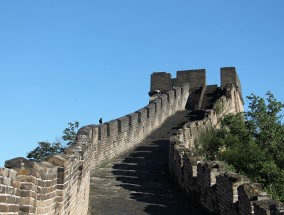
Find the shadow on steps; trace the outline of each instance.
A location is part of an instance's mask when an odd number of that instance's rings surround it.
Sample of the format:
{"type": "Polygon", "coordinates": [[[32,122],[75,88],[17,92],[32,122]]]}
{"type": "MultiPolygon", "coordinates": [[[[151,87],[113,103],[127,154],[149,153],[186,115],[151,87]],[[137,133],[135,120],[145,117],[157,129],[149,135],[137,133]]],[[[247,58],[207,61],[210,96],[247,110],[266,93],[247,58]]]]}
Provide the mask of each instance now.
{"type": "Polygon", "coordinates": [[[163,214],[164,215],[177,214],[181,215],[186,214],[191,214],[195,215],[200,214],[192,208],[190,206],[172,187],[168,179],[167,173],[168,159],[168,153],[169,141],[166,139],[152,140],[147,146],[139,146],[132,152],[119,164],[115,164],[111,167],[113,168],[112,173],[116,176],[116,180],[120,182],[119,186],[129,191],[130,191],[130,198],[136,201],[145,203],[144,211],[146,214],[159,215],[163,214]]]}

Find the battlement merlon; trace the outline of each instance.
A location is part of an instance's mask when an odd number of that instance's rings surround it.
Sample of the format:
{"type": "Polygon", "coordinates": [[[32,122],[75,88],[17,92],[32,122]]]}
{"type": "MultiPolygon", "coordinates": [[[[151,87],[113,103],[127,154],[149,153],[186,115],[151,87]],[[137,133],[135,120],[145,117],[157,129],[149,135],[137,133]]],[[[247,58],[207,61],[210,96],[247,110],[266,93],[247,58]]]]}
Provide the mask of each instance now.
{"type": "Polygon", "coordinates": [[[235,85],[243,103],[244,103],[242,96],[242,90],[240,81],[238,77],[237,71],[236,71],[235,67],[223,67],[220,69],[221,77],[221,86],[222,88],[226,88],[227,85],[232,83],[233,84],[235,85]]]}
{"type": "Polygon", "coordinates": [[[151,75],[151,81],[150,92],[154,92],[156,90],[160,90],[161,92],[165,92],[172,88],[172,80],[171,75],[170,73],[162,72],[156,72],[151,75]]]}
{"type": "Polygon", "coordinates": [[[197,70],[189,70],[177,71],[177,75],[176,78],[171,78],[171,74],[170,73],[162,72],[156,72],[151,75],[151,82],[150,93],[155,92],[153,91],[158,90],[162,92],[165,92],[171,89],[175,86],[181,85],[186,83],[190,83],[190,88],[196,88],[201,87],[206,85],[206,73],[205,69],[199,69],[197,70]]]}
{"type": "MultiPolygon", "coordinates": [[[[175,86],[181,85],[187,83],[190,85],[190,89],[194,89],[206,86],[206,69],[197,69],[195,70],[189,70],[177,71],[177,75],[176,78],[172,78],[170,73],[162,72],[156,72],[151,75],[151,85],[149,94],[150,96],[158,90],[162,93],[166,92],[171,89],[175,86]]],[[[237,89],[239,93],[243,103],[242,92],[241,84],[236,71],[235,67],[223,67],[220,69],[221,75],[221,88],[225,88],[229,86],[229,84],[234,84],[237,89]]]]}
{"type": "Polygon", "coordinates": [[[189,70],[177,71],[177,76],[175,86],[180,85],[187,83],[191,84],[190,85],[190,88],[197,88],[201,87],[206,86],[206,70],[204,69],[198,69],[196,70],[189,70]]]}

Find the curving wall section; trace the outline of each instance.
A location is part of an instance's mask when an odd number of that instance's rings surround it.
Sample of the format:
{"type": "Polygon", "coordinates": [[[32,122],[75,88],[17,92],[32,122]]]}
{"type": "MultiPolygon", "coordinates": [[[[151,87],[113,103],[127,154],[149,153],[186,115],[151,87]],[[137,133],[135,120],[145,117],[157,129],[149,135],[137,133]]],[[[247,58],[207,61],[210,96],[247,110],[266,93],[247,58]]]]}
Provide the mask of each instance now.
{"type": "Polygon", "coordinates": [[[5,168],[0,168],[0,214],[43,214],[47,215],[60,214],[76,215],[80,214],[84,215],[88,212],[90,181],[90,172],[101,165],[120,154],[125,152],[134,147],[152,132],[156,129],[170,116],[174,114],[178,111],[184,109],[189,95],[189,84],[184,84],[166,92],[143,108],[135,112],[117,119],[107,122],[101,125],[91,125],[83,127],[78,131],[76,145],[69,148],[62,154],[52,156],[48,158],[43,162],[35,162],[22,158],[16,158],[5,162],[5,168]]]}
{"type": "MultiPolygon", "coordinates": [[[[170,116],[185,108],[192,89],[188,83],[177,87],[178,78],[172,79],[163,73],[152,76],[151,91],[164,87],[166,92],[150,102],[147,106],[135,112],[100,125],[90,125],[82,127],[78,132],[76,145],[66,149],[64,154],[54,155],[39,163],[22,158],[16,158],[5,162],[5,168],[0,168],[0,214],[14,215],[19,214],[43,214],[47,215],[62,214],[67,215],[87,214],[89,202],[90,182],[90,174],[97,168],[117,156],[132,149],[157,128],[170,116]],[[170,84],[166,86],[160,76],[165,76],[170,84]]],[[[260,185],[251,183],[245,178],[234,173],[228,172],[220,161],[208,162],[196,153],[196,147],[195,143],[198,139],[200,133],[218,125],[221,117],[225,114],[243,111],[243,102],[241,94],[241,86],[234,67],[221,68],[221,86],[226,93],[216,101],[215,109],[207,110],[205,117],[201,120],[187,123],[170,139],[171,143],[169,161],[169,169],[171,177],[177,187],[189,198],[204,208],[207,213],[224,214],[284,214],[284,208],[281,204],[270,199],[269,195],[262,191],[260,185]]],[[[201,70],[200,74],[195,69],[189,77],[205,76],[205,71],[201,70]]],[[[202,78],[202,86],[205,90],[205,79],[202,78]]],[[[203,100],[204,92],[198,98],[203,100]]],[[[193,84],[196,80],[191,80],[193,84]]]]}
{"type": "Polygon", "coordinates": [[[52,156],[45,161],[39,163],[27,160],[24,158],[16,158],[5,162],[6,168],[0,168],[0,210],[1,214],[85,214],[87,213],[89,194],[89,158],[83,159],[82,154],[89,152],[87,147],[83,153],[78,151],[73,151],[70,153],[52,156]]]}
{"type": "Polygon", "coordinates": [[[174,114],[178,111],[184,109],[189,95],[189,85],[185,84],[168,91],[167,93],[163,94],[143,108],[133,113],[100,125],[91,125],[83,127],[78,131],[78,144],[85,145],[91,145],[91,162],[90,167],[93,169],[122,153],[128,151],[142,141],[146,137],[155,130],[170,116],[174,114]]]}
{"type": "Polygon", "coordinates": [[[238,214],[247,215],[251,214],[260,215],[273,214],[277,215],[284,214],[284,206],[279,202],[273,201],[269,195],[262,190],[260,184],[251,183],[248,179],[235,173],[228,171],[225,164],[219,161],[210,162],[198,154],[198,146],[196,143],[200,135],[213,127],[217,127],[223,115],[229,113],[236,113],[241,111],[242,104],[241,97],[238,92],[239,89],[232,84],[226,85],[226,95],[219,98],[216,102],[222,107],[221,112],[215,109],[207,110],[205,117],[201,120],[187,123],[174,135],[171,138],[169,162],[169,169],[171,178],[178,189],[193,202],[200,206],[206,214],[219,214],[223,215],[234,214],[238,214]]]}

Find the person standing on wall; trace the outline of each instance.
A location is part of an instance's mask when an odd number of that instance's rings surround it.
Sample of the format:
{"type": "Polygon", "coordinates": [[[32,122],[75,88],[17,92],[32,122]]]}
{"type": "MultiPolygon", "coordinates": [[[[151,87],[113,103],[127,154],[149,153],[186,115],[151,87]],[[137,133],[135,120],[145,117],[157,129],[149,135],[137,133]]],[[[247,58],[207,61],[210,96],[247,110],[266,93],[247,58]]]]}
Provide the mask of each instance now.
{"type": "Polygon", "coordinates": [[[99,119],[99,124],[102,124],[102,118],[99,119]]]}

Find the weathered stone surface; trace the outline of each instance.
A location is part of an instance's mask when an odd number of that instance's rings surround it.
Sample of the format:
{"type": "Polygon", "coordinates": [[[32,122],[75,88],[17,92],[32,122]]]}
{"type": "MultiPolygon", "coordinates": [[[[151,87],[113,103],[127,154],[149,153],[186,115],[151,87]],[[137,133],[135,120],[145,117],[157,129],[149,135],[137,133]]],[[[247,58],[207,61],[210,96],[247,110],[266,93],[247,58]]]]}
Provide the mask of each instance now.
{"type": "Polygon", "coordinates": [[[199,214],[189,206],[194,202],[205,208],[207,212],[219,214],[247,214],[252,213],[255,206],[254,214],[272,213],[277,214],[283,214],[283,205],[270,201],[270,196],[255,189],[252,184],[244,186],[245,180],[237,175],[223,172],[223,165],[218,161],[209,163],[205,162],[198,154],[195,145],[199,134],[210,126],[217,126],[223,114],[243,111],[243,105],[240,82],[234,67],[221,68],[221,89],[214,85],[206,86],[205,70],[178,71],[177,78],[172,79],[169,73],[153,73],[151,83],[151,91],[159,89],[160,93],[152,94],[156,97],[145,107],[122,117],[100,125],[90,125],[82,127],[77,133],[77,145],[67,148],[63,154],[48,157],[45,161],[38,163],[22,158],[16,158],[5,162],[5,168],[0,168],[0,214],[67,214],[71,215],[86,214],[90,205],[90,213],[99,214],[199,214]],[[168,172],[174,180],[175,185],[194,201],[189,204],[180,197],[167,180],[168,172]],[[221,105],[221,110],[212,110],[213,103],[217,98],[221,105]],[[168,156],[168,145],[170,145],[170,155],[168,156]],[[191,110],[187,116],[185,109],[191,110]],[[171,115],[173,117],[163,124],[171,115]],[[191,122],[185,123],[184,118],[191,122]],[[168,140],[173,133],[175,136],[168,140]],[[240,210],[241,205],[245,210],[240,210]],[[90,180],[92,184],[90,191],[90,180]]]}
{"type": "Polygon", "coordinates": [[[184,111],[176,114],[170,118],[157,130],[140,143],[134,150],[119,157],[98,169],[92,172],[91,179],[91,190],[89,214],[105,214],[112,215],[133,214],[137,215],[148,214],[162,214],[166,215],[185,214],[201,214],[189,204],[175,191],[167,178],[168,154],[169,141],[168,138],[172,132],[171,128],[180,126],[180,124],[189,120],[188,111],[184,111]]]}
{"type": "MultiPolygon", "coordinates": [[[[205,158],[199,157],[197,152],[199,135],[213,127],[217,127],[223,115],[229,113],[236,113],[243,110],[243,102],[241,94],[241,86],[235,68],[221,68],[222,91],[223,95],[216,93],[214,94],[219,97],[216,101],[223,105],[220,110],[207,110],[204,116],[194,122],[185,124],[179,131],[175,133],[175,136],[170,138],[171,141],[169,167],[171,176],[180,190],[192,200],[198,203],[205,209],[207,213],[222,214],[222,215],[233,214],[281,214],[283,210],[283,206],[276,202],[271,201],[271,196],[263,192],[260,185],[248,183],[248,179],[235,173],[223,171],[224,165],[218,161],[212,162],[207,162],[205,158]],[[192,161],[197,161],[197,168],[192,161]],[[190,182],[196,179],[196,183],[190,182]]],[[[193,90],[192,95],[188,97],[193,101],[197,98],[202,98],[202,90],[193,90]]],[[[196,105],[188,104],[187,107],[196,108],[196,105]]],[[[211,106],[202,101],[203,107],[211,106]]],[[[206,90],[203,97],[206,99],[206,90]]],[[[210,99],[206,101],[214,101],[214,99],[210,99]]],[[[209,87],[211,92],[213,88],[209,87]]]]}
{"type": "Polygon", "coordinates": [[[26,159],[27,158],[19,157],[17,158],[16,158],[9,160],[5,161],[5,167],[8,168],[33,168],[34,164],[35,163],[31,161],[26,159]]]}
{"type": "Polygon", "coordinates": [[[63,167],[67,165],[70,161],[70,160],[65,158],[64,156],[60,155],[55,155],[50,157],[46,160],[49,162],[57,166],[63,167]]]}
{"type": "Polygon", "coordinates": [[[235,183],[241,181],[241,178],[238,174],[230,172],[226,172],[225,174],[224,172],[224,177],[225,177],[230,181],[233,183],[235,183]]]}

